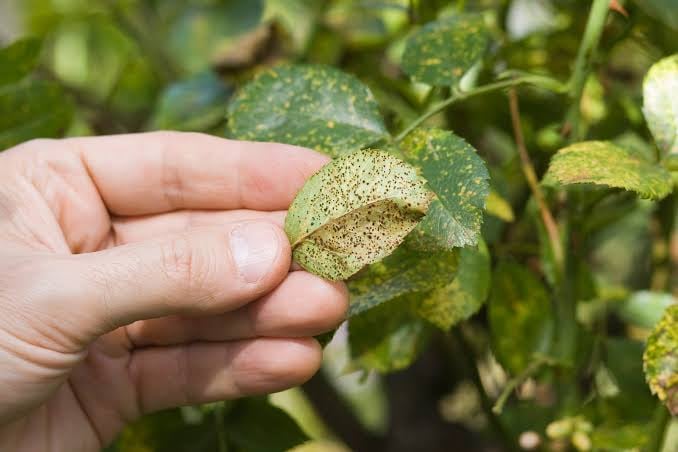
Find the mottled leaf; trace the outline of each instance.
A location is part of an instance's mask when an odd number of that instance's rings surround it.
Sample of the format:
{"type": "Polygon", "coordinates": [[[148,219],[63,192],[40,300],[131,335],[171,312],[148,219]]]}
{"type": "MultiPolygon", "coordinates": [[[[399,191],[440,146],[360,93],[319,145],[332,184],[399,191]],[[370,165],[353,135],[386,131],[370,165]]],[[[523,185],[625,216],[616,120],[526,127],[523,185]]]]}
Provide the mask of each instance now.
{"type": "Polygon", "coordinates": [[[41,48],[41,44],[39,40],[31,38],[27,38],[19,40],[4,48],[0,49],[0,87],[4,85],[15,83],[21,80],[31,72],[37,63],[41,48]]]}
{"type": "Polygon", "coordinates": [[[461,14],[429,23],[416,32],[408,39],[402,61],[403,70],[417,81],[433,85],[449,86],[457,84],[462,77],[484,54],[489,40],[489,34],[483,23],[482,16],[475,14],[461,14]]]}
{"type": "Polygon", "coordinates": [[[51,82],[27,79],[19,83],[0,87],[0,151],[33,138],[48,138],[60,136],[70,123],[73,112],[72,104],[58,85],[51,82]]]}
{"type": "Polygon", "coordinates": [[[408,245],[403,245],[391,255],[367,268],[348,283],[351,294],[351,302],[349,310],[349,317],[357,315],[388,301],[410,293],[429,291],[433,289],[445,287],[452,281],[456,273],[458,265],[458,255],[456,251],[445,251],[429,252],[411,249],[408,245]]]}
{"type": "Polygon", "coordinates": [[[227,432],[226,436],[229,441],[237,446],[239,450],[250,452],[285,452],[308,441],[309,437],[305,434],[293,419],[283,410],[269,403],[266,397],[240,399],[227,414],[225,421],[227,432]]]}
{"type": "Polygon", "coordinates": [[[318,65],[286,65],[264,71],[242,89],[229,106],[229,128],[235,138],[250,140],[280,142],[308,147],[336,156],[364,147],[384,138],[388,135],[379,112],[377,103],[368,89],[355,77],[328,66],[318,65]]]}
{"type": "Polygon", "coordinates": [[[676,303],[676,299],[669,293],[663,292],[639,291],[633,293],[629,298],[620,303],[617,307],[617,313],[622,319],[631,324],[644,328],[651,329],[658,323],[667,307],[676,303]]]}
{"type": "Polygon", "coordinates": [[[674,304],[666,309],[662,318],[656,326],[648,339],[643,357],[644,368],[646,379],[653,394],[657,395],[667,406],[674,415],[678,415],[678,305],[674,304]]]}
{"type": "Polygon", "coordinates": [[[435,129],[419,129],[408,135],[401,145],[406,159],[420,168],[423,176],[432,190],[436,193],[437,199],[432,203],[427,216],[412,234],[412,240],[423,249],[444,249],[477,244],[486,199],[489,192],[489,176],[486,166],[473,147],[451,132],[435,129]]]}
{"type": "Polygon", "coordinates": [[[500,363],[513,374],[517,374],[524,370],[537,353],[547,353],[550,347],[553,331],[553,316],[550,297],[541,281],[530,271],[517,264],[502,262],[494,271],[488,309],[492,348],[500,363]]]}
{"type": "Polygon", "coordinates": [[[672,190],[672,182],[670,174],[661,167],[640,159],[621,148],[609,142],[597,141],[589,141],[574,144],[560,150],[552,159],[548,170],[542,182],[546,185],[593,184],[619,188],[635,192],[644,198],[661,199],[668,195],[672,190]]]}
{"type": "Polygon", "coordinates": [[[511,204],[497,193],[497,192],[491,189],[486,199],[486,212],[491,215],[500,219],[506,222],[513,222],[515,218],[511,204]]]}
{"type": "Polygon", "coordinates": [[[643,85],[643,111],[649,128],[658,147],[665,153],[678,153],[678,95],[678,54],[665,58],[654,64],[647,73],[643,85]]]}
{"type": "Polygon", "coordinates": [[[226,104],[233,91],[213,72],[209,71],[169,85],[161,95],[155,112],[152,118],[152,128],[156,129],[194,131],[206,131],[215,126],[224,119],[226,112],[226,104]]]}
{"type": "Polygon", "coordinates": [[[462,248],[459,253],[459,261],[458,270],[453,282],[444,287],[432,291],[417,305],[417,314],[443,330],[447,330],[458,323],[469,318],[481,308],[488,295],[490,280],[490,256],[485,243],[481,241],[477,248],[462,248]]]}
{"type": "Polygon", "coordinates": [[[285,222],[285,229],[293,249],[293,257],[305,269],[331,280],[346,279],[366,265],[378,261],[392,252],[418,223],[427,211],[432,195],[425,187],[425,181],[419,177],[412,166],[385,152],[377,150],[362,150],[341,157],[331,162],[310,178],[299,192],[290,207],[285,222]]]}
{"type": "Polygon", "coordinates": [[[422,294],[415,293],[401,296],[351,318],[349,322],[349,341],[352,358],[359,366],[385,373],[399,370],[409,366],[416,358],[427,343],[432,327],[416,315],[415,308],[422,294]]]}

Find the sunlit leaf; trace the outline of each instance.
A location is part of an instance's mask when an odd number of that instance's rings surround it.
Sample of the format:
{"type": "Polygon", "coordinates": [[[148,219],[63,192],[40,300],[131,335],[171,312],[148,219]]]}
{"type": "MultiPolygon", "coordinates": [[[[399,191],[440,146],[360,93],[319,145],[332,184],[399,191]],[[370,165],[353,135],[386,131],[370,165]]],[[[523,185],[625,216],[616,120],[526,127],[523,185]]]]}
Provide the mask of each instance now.
{"type": "MultiPolygon", "coordinates": [[[[649,128],[659,148],[666,153],[678,153],[678,98],[676,94],[678,90],[678,53],[659,61],[652,66],[645,77],[643,85],[643,111],[649,128]]],[[[674,11],[678,11],[677,6],[674,11]]]]}
{"type": "Polygon", "coordinates": [[[442,288],[436,289],[427,294],[417,306],[417,314],[443,330],[447,330],[461,321],[468,319],[482,307],[488,295],[490,280],[490,256],[485,243],[481,241],[477,248],[462,248],[459,253],[458,271],[453,281],[448,285],[442,288]]]}
{"type": "Polygon", "coordinates": [[[229,106],[229,128],[235,138],[250,140],[281,142],[309,147],[336,156],[366,146],[386,137],[387,133],[374,98],[368,89],[356,78],[331,67],[319,65],[296,65],[292,66],[280,66],[263,72],[241,90],[229,106]]]}
{"type": "Polygon", "coordinates": [[[417,81],[433,85],[440,85],[445,86],[457,84],[462,77],[483,55],[488,45],[489,35],[483,23],[482,16],[474,14],[462,14],[438,20],[427,24],[411,36],[408,40],[402,60],[403,70],[417,81]]]}
{"type": "Polygon", "coordinates": [[[672,190],[672,180],[670,174],[662,167],[640,159],[621,148],[609,142],[597,141],[589,141],[574,144],[562,149],[552,158],[548,171],[544,177],[543,183],[547,185],[592,184],[624,189],[635,192],[643,198],[660,199],[668,195],[672,190]]]}
{"type": "Polygon", "coordinates": [[[431,205],[428,215],[413,233],[412,240],[417,242],[422,249],[450,249],[456,247],[476,244],[480,231],[486,199],[489,192],[489,175],[484,162],[477,154],[474,148],[461,138],[450,132],[437,129],[417,129],[402,142],[402,149],[406,159],[421,169],[422,174],[438,197],[431,205]]]}
{"type": "Polygon", "coordinates": [[[527,367],[535,354],[548,352],[550,348],[554,324],[550,297],[542,283],[532,272],[517,264],[502,262],[494,271],[488,312],[491,334],[492,348],[500,363],[515,375],[527,367]]]}
{"type": "Polygon", "coordinates": [[[0,49],[0,87],[4,85],[15,83],[21,80],[31,72],[37,63],[41,48],[41,44],[39,40],[31,38],[27,38],[16,41],[8,46],[0,49]]]}
{"type": "Polygon", "coordinates": [[[656,326],[648,339],[643,357],[645,376],[652,392],[663,402],[674,415],[678,415],[678,305],[674,304],[666,309],[662,318],[656,326]]]}
{"type": "Polygon", "coordinates": [[[169,85],[161,95],[155,112],[152,118],[152,128],[157,129],[193,131],[206,131],[215,126],[225,118],[226,110],[226,103],[232,93],[231,89],[212,72],[208,71],[182,81],[169,85]]]}
{"type": "Polygon", "coordinates": [[[310,178],[299,192],[290,207],[285,223],[285,229],[293,249],[293,257],[304,268],[323,277],[335,280],[346,279],[366,265],[377,261],[391,253],[418,223],[427,211],[432,195],[424,186],[425,181],[419,177],[412,166],[385,152],[376,150],[362,150],[341,157],[331,162],[310,178]]]}
{"type": "Polygon", "coordinates": [[[35,138],[49,138],[61,136],[69,124],[73,113],[73,107],[70,100],[56,83],[44,81],[27,79],[19,83],[0,87],[0,151],[25,141],[35,138]]]}
{"type": "Polygon", "coordinates": [[[617,309],[617,313],[622,319],[631,324],[645,328],[653,328],[660,320],[666,308],[676,303],[676,299],[669,293],[663,292],[639,291],[633,293],[629,298],[620,303],[617,309]]]}
{"type": "Polygon", "coordinates": [[[513,222],[515,218],[511,204],[497,193],[497,192],[491,189],[486,199],[486,212],[491,215],[500,219],[506,222],[513,222]]]}

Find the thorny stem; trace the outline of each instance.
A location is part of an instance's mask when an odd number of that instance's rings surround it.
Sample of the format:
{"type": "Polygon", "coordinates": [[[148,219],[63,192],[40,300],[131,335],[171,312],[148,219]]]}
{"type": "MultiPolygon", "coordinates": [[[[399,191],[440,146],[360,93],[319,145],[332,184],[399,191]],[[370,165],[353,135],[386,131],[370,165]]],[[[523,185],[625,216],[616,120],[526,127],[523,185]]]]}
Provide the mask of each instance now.
{"type": "Polygon", "coordinates": [[[594,0],[588,19],[583,37],[579,47],[572,75],[568,83],[569,92],[572,100],[571,106],[566,118],[566,123],[571,127],[572,133],[571,137],[574,142],[583,139],[580,121],[580,104],[587,77],[590,71],[591,61],[601,37],[609,7],[609,0],[594,0]]]}
{"type": "Polygon", "coordinates": [[[547,205],[542,191],[541,190],[535,170],[526,148],[521,126],[518,98],[514,88],[509,91],[509,101],[512,124],[516,143],[521,161],[521,167],[531,191],[538,205],[542,220],[544,224],[559,272],[563,269],[564,259],[564,255],[557,225],[553,216],[547,205]]]}
{"type": "Polygon", "coordinates": [[[540,370],[545,364],[551,364],[551,359],[545,356],[537,356],[534,361],[531,362],[523,372],[508,381],[502,391],[492,408],[492,412],[497,415],[501,414],[505,404],[512,392],[521,384],[540,370]]]}
{"type": "Polygon", "coordinates": [[[432,105],[423,113],[398,134],[394,139],[396,143],[401,141],[412,131],[428,119],[454,103],[479,95],[523,84],[531,84],[557,92],[562,91],[563,87],[559,81],[547,77],[529,74],[516,77],[511,79],[503,80],[485,85],[466,91],[456,91],[450,97],[432,105]]]}

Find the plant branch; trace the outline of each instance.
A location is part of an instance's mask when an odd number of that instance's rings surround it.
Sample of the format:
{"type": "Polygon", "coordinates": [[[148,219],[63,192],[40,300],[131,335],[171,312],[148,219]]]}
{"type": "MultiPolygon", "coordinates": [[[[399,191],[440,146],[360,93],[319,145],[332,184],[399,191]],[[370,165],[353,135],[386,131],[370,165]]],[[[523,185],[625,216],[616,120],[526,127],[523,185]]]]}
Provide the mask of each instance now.
{"type": "Polygon", "coordinates": [[[528,74],[515,77],[511,79],[503,80],[485,85],[466,91],[456,91],[450,97],[432,105],[423,113],[400,132],[395,138],[395,142],[400,142],[412,131],[428,119],[454,103],[479,95],[524,84],[530,84],[558,92],[564,90],[562,85],[558,80],[543,76],[528,74]]]}
{"type": "Polygon", "coordinates": [[[492,412],[498,415],[502,413],[505,404],[512,392],[521,384],[536,373],[545,365],[551,363],[551,360],[545,356],[537,356],[534,361],[531,362],[523,372],[508,381],[492,408],[492,412]]]}
{"type": "Polygon", "coordinates": [[[594,0],[587,22],[584,34],[579,47],[572,75],[568,83],[569,92],[572,102],[567,117],[566,123],[571,127],[572,133],[572,138],[577,141],[582,139],[582,130],[580,122],[580,105],[587,77],[590,71],[591,61],[600,40],[607,15],[609,7],[609,0],[594,0]]]}
{"type": "Polygon", "coordinates": [[[564,254],[557,225],[553,215],[549,209],[541,190],[535,170],[526,148],[520,120],[520,115],[518,98],[514,88],[509,91],[509,101],[512,124],[517,148],[521,161],[521,167],[531,191],[538,205],[541,217],[544,224],[559,272],[563,269],[564,259],[564,254]]]}

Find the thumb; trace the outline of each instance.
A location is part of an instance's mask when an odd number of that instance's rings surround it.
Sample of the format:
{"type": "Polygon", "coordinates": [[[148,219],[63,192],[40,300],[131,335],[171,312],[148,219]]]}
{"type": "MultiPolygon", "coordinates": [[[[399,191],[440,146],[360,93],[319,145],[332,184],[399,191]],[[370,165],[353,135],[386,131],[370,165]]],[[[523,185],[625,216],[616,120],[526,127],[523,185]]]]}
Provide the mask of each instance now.
{"type": "Polygon", "coordinates": [[[278,285],[286,276],[290,267],[290,245],[283,231],[274,223],[259,221],[236,223],[216,228],[201,228],[144,242],[126,245],[99,252],[74,256],[69,266],[69,277],[63,300],[72,309],[89,313],[83,325],[85,339],[90,340],[102,333],[137,320],[176,314],[202,314],[226,312],[258,298],[278,285]]]}

